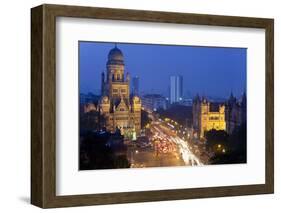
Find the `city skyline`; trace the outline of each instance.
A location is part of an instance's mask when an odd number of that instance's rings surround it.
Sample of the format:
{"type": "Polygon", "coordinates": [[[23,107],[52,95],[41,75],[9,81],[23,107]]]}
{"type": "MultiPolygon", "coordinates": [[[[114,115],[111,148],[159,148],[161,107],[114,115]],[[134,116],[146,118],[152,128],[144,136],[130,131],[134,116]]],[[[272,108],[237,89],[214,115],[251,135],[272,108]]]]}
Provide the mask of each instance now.
{"type": "MultiPolygon", "coordinates": [[[[138,92],[153,93],[158,93],[169,97],[170,77],[179,75],[183,76],[183,96],[193,97],[197,94],[213,97],[226,98],[232,93],[239,98],[246,89],[246,54],[247,52],[245,48],[231,48],[180,46],[140,44],[117,44],[117,45],[122,51],[126,61],[125,70],[130,73],[131,79],[137,76],[141,82],[139,86],[142,89],[138,92]]],[[[116,44],[114,43],[90,42],[79,42],[79,49],[80,93],[86,93],[90,92],[99,95],[101,86],[100,77],[106,63],[107,52],[116,44]]]]}
{"type": "MultiPolygon", "coordinates": [[[[247,115],[247,98],[245,92],[240,100],[235,98],[232,93],[226,101],[211,100],[204,96],[197,96],[191,101],[184,98],[183,93],[184,82],[182,75],[171,75],[168,85],[170,92],[170,100],[158,94],[139,94],[139,77],[131,77],[125,67],[127,62],[124,52],[115,44],[108,52],[104,69],[100,76],[100,95],[96,96],[91,94],[87,96],[81,95],[79,111],[79,170],[104,169],[135,168],[174,166],[199,166],[213,164],[247,163],[247,147],[246,129],[247,115]]],[[[219,77],[227,78],[225,73],[221,76],[216,72],[216,81],[212,82],[212,76],[207,76],[208,81],[205,85],[202,81],[206,78],[197,79],[203,89],[210,89],[210,85],[216,85],[219,91],[223,91],[230,86],[225,85],[228,81],[223,81],[223,87],[217,81],[219,77]]],[[[157,76],[159,81],[155,81],[152,88],[167,85],[161,78],[164,71],[157,76]]],[[[155,77],[153,73],[141,76],[150,80],[155,77]]],[[[194,78],[190,73],[185,78],[194,78]]],[[[148,88],[146,80],[142,86],[148,88]]],[[[136,58],[141,62],[141,55],[136,58]]],[[[234,85],[241,90],[241,85],[234,85]]],[[[209,67],[213,67],[211,61],[209,67]]]]}

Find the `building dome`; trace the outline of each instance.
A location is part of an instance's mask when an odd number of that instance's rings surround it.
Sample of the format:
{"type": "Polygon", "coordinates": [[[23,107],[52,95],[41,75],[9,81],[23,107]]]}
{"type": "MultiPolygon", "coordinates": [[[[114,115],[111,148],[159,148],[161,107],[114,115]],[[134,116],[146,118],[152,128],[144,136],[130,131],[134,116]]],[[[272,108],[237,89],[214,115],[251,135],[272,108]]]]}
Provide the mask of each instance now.
{"type": "Polygon", "coordinates": [[[107,64],[119,64],[123,65],[124,63],[124,59],[122,51],[115,46],[113,49],[111,49],[108,55],[108,59],[107,64]]]}

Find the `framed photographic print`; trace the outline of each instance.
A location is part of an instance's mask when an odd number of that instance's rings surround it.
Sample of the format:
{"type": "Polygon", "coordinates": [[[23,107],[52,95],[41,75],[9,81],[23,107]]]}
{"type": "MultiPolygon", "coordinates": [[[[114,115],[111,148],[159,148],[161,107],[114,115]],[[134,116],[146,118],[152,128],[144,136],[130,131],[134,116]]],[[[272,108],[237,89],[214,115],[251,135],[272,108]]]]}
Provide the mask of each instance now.
{"type": "Polygon", "coordinates": [[[32,114],[31,169],[31,204],[44,208],[184,199],[274,193],[274,52],[274,19],[207,15],[118,9],[54,5],[42,5],[31,9],[31,97],[32,114]]]}

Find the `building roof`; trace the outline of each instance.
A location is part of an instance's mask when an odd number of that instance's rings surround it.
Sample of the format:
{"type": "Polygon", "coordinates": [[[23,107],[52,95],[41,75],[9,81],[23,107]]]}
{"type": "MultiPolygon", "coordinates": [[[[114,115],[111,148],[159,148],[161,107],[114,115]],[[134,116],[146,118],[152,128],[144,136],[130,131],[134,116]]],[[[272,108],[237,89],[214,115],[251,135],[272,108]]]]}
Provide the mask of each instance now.
{"type": "Polygon", "coordinates": [[[113,48],[109,51],[107,64],[122,64],[123,66],[124,62],[124,57],[122,52],[119,48],[118,49],[116,45],[114,48],[113,48]]]}
{"type": "Polygon", "coordinates": [[[210,102],[210,106],[209,111],[212,112],[219,112],[219,108],[222,104],[223,103],[214,102],[210,102]]]}

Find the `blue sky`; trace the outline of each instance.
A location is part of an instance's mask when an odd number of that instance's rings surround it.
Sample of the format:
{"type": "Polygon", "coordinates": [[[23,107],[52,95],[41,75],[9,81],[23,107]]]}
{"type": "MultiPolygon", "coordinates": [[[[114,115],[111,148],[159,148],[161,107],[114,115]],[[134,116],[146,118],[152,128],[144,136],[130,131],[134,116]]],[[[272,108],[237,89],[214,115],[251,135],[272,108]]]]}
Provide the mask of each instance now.
{"type": "MultiPolygon", "coordinates": [[[[125,70],[129,72],[131,76],[139,76],[140,80],[140,90],[146,93],[160,93],[168,96],[169,82],[170,75],[183,75],[184,93],[188,96],[193,96],[197,93],[208,96],[223,98],[228,97],[232,90],[235,96],[240,96],[246,87],[246,65],[247,49],[243,48],[232,48],[187,46],[139,44],[125,44],[117,43],[117,46],[123,53],[125,61],[125,70]]],[[[115,43],[89,42],[79,41],[79,70],[80,92],[86,93],[90,92],[99,93],[101,86],[101,72],[106,69],[107,56],[110,50],[114,47],[115,43]]]]}

